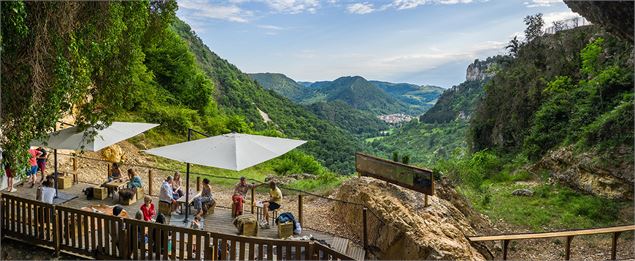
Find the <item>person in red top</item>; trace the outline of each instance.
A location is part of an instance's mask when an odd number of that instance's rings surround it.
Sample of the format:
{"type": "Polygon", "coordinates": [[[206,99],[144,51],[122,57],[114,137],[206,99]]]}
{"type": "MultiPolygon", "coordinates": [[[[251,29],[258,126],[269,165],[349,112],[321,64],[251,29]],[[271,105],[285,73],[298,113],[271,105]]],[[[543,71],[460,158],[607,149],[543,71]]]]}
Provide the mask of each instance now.
{"type": "Polygon", "coordinates": [[[152,198],[149,196],[145,196],[144,199],[144,203],[140,208],[143,214],[143,217],[145,221],[151,221],[153,217],[155,214],[155,208],[153,203],[152,202],[152,198]]]}
{"type": "Polygon", "coordinates": [[[33,182],[32,183],[31,187],[34,187],[35,183],[37,180],[37,173],[38,169],[37,158],[41,156],[42,152],[37,150],[36,148],[32,148],[28,151],[31,157],[29,158],[30,168],[27,174],[29,176],[29,180],[33,182]]]}

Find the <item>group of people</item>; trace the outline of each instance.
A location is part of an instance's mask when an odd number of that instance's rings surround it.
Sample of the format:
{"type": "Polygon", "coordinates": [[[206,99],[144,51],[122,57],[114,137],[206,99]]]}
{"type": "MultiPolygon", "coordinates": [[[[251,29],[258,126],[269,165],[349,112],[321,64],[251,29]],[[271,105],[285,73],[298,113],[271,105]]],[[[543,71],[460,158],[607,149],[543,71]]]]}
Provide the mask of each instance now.
{"type": "MultiPolygon", "coordinates": [[[[127,171],[128,180],[127,184],[127,188],[131,189],[144,187],[143,186],[142,180],[140,177],[133,168],[129,168],[127,171]]],[[[124,180],[123,176],[119,167],[119,163],[113,163],[108,177],[108,181],[106,182],[111,182],[117,180],[124,180]]]]}
{"type": "MultiPolygon", "coordinates": [[[[283,197],[280,189],[278,188],[276,183],[273,180],[268,183],[269,185],[269,199],[262,202],[263,204],[264,219],[261,225],[264,229],[269,227],[267,220],[269,220],[269,212],[281,208],[281,201],[283,197]]],[[[248,184],[245,177],[241,177],[239,183],[235,184],[234,192],[232,197],[232,201],[235,206],[233,210],[235,216],[240,216],[243,212],[243,206],[248,190],[260,186],[253,184],[248,184]]]]}
{"type": "MultiPolygon", "coordinates": [[[[38,147],[36,148],[32,148],[28,150],[28,154],[30,155],[28,163],[30,163],[26,169],[28,179],[26,183],[32,182],[30,188],[33,188],[37,181],[37,174],[40,170],[42,178],[40,180],[41,185],[44,182],[46,166],[46,162],[48,157],[47,151],[42,147],[38,147]]],[[[13,184],[14,178],[18,169],[12,166],[8,159],[9,158],[7,153],[3,151],[2,154],[2,164],[4,168],[5,173],[7,177],[7,186],[6,191],[11,192],[16,192],[17,190],[13,184]]],[[[24,183],[19,184],[23,185],[24,183]]]]}
{"type": "MultiPolygon", "coordinates": [[[[160,191],[159,200],[168,204],[171,206],[171,211],[179,214],[183,211],[178,201],[184,194],[181,185],[181,177],[179,172],[176,172],[174,177],[170,176],[167,177],[162,184],[160,191]]],[[[206,213],[205,205],[210,204],[214,202],[209,178],[204,178],[202,191],[200,195],[193,199],[192,204],[197,211],[196,215],[199,219],[206,213]]]]}

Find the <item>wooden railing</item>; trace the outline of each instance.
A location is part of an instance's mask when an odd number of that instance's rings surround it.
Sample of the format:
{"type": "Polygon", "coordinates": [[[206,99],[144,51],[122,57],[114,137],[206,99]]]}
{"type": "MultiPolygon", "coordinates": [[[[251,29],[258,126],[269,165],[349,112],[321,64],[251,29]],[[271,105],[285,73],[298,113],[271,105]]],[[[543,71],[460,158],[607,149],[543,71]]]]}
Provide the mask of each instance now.
{"type": "Polygon", "coordinates": [[[563,231],[536,233],[513,234],[469,237],[467,238],[472,242],[495,241],[502,240],[503,260],[507,260],[508,246],[511,240],[517,240],[538,239],[562,237],[566,238],[565,251],[565,260],[570,260],[570,253],[571,243],[574,237],[575,236],[601,234],[612,233],[613,235],[612,239],[611,260],[616,260],[617,241],[621,232],[631,231],[635,231],[635,225],[628,225],[622,226],[590,229],[586,229],[563,231]]]}
{"type": "Polygon", "coordinates": [[[90,212],[64,206],[57,206],[6,194],[0,194],[0,223],[2,235],[21,240],[25,242],[53,248],[58,256],[61,251],[72,254],[104,259],[137,259],[150,260],[159,259],[182,260],[186,259],[209,260],[350,260],[353,259],[317,242],[271,239],[224,234],[199,230],[195,230],[90,212]]]}

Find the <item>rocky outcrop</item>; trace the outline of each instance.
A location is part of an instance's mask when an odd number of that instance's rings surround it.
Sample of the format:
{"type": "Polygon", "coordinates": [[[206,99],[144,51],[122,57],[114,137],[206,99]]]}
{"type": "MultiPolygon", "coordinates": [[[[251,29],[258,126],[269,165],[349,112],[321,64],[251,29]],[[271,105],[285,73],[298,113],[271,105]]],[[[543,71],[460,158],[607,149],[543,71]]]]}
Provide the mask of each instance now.
{"type": "Polygon", "coordinates": [[[493,63],[488,61],[481,61],[477,59],[472,63],[472,64],[468,65],[466,72],[466,80],[469,81],[480,81],[485,80],[490,78],[495,75],[494,74],[491,70],[488,70],[493,63]]]}
{"type": "MultiPolygon", "coordinates": [[[[475,228],[489,227],[489,223],[479,215],[472,211],[467,202],[448,186],[438,185],[437,195],[429,198],[430,205],[425,207],[423,194],[381,181],[364,177],[350,179],[341,186],[335,196],[339,199],[358,203],[368,208],[369,253],[379,259],[458,260],[486,260],[485,254],[490,257],[485,250],[481,252],[471,245],[466,236],[476,234],[475,228]],[[453,201],[457,202],[456,206],[453,201]]],[[[342,221],[357,231],[361,230],[362,218],[361,207],[350,204],[339,203],[334,206],[334,213],[338,213],[342,221]]]]}
{"type": "Polygon", "coordinates": [[[626,199],[633,200],[633,190],[634,182],[632,152],[627,148],[617,148],[610,158],[606,156],[601,157],[593,152],[575,153],[573,147],[569,146],[552,151],[545,156],[530,169],[535,173],[545,170],[549,172],[551,180],[583,192],[611,199],[626,199]]]}
{"type": "Polygon", "coordinates": [[[601,26],[611,33],[624,40],[628,40],[632,43],[634,39],[633,33],[634,29],[635,10],[633,1],[591,1],[565,0],[565,2],[571,10],[580,14],[593,23],[601,26]]]}

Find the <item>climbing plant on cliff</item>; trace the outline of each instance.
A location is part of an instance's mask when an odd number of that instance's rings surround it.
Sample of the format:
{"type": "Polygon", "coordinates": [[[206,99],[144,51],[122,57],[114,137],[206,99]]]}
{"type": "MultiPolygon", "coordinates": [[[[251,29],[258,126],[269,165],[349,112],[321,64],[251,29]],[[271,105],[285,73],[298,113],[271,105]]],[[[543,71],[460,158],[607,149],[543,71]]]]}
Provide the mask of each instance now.
{"type": "Polygon", "coordinates": [[[153,40],[153,31],[159,31],[173,19],[176,6],[175,1],[75,2],[42,2],[16,1],[0,3],[2,31],[1,96],[0,124],[2,129],[0,145],[8,154],[13,166],[21,166],[25,161],[29,141],[52,131],[57,121],[64,115],[72,112],[77,118],[76,124],[82,127],[98,124],[105,125],[125,108],[128,94],[133,92],[139,82],[145,80],[147,72],[143,63],[144,55],[141,48],[144,41],[153,40]]]}

